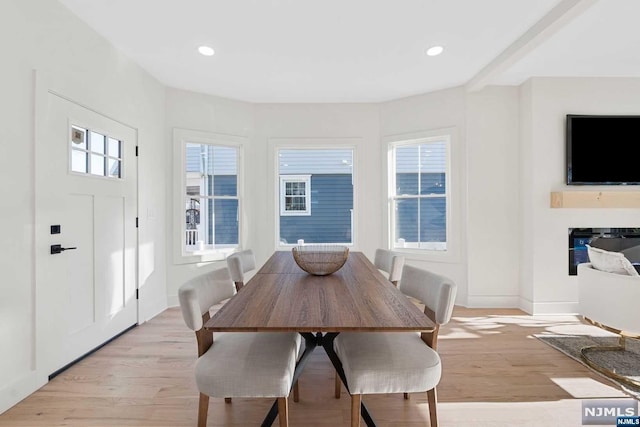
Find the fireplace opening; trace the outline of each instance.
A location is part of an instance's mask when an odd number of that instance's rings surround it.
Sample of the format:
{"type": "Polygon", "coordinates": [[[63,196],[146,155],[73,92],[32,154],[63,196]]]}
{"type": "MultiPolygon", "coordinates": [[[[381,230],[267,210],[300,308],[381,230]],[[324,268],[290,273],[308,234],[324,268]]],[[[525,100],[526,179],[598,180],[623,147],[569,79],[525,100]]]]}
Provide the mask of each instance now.
{"type": "MultiPolygon", "coordinates": [[[[586,245],[609,251],[620,252],[640,245],[640,228],[569,228],[569,263],[568,267],[569,275],[577,275],[577,265],[581,263],[585,263],[589,261],[586,245]]],[[[640,260],[629,259],[634,264],[640,263],[640,260]]]]}

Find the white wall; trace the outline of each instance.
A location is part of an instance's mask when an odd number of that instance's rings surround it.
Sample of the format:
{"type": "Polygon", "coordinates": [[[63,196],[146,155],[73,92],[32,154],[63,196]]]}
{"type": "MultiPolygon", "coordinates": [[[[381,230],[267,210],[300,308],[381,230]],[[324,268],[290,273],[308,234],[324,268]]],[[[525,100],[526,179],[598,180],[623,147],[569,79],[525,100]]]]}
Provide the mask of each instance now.
{"type": "Polygon", "coordinates": [[[141,224],[140,233],[141,257],[140,261],[141,321],[151,317],[166,307],[165,265],[164,261],[165,175],[155,162],[165,163],[162,127],[164,108],[164,88],[58,3],[47,0],[5,0],[0,3],[0,51],[3,57],[0,72],[0,175],[0,216],[3,226],[0,250],[0,268],[2,272],[0,312],[0,413],[39,387],[50,373],[40,371],[35,359],[35,325],[34,240],[34,69],[50,77],[51,89],[75,101],[137,129],[139,144],[143,154],[139,162],[139,178],[141,224]]]}
{"type": "MultiPolygon", "coordinates": [[[[585,189],[565,185],[565,166],[564,153],[565,147],[564,124],[566,114],[640,114],[640,78],[535,78],[524,87],[526,94],[523,98],[529,113],[523,118],[531,134],[521,141],[523,150],[522,163],[524,169],[530,172],[530,177],[524,177],[521,186],[524,208],[530,210],[524,218],[523,226],[524,237],[521,241],[521,252],[527,254],[523,259],[523,270],[531,273],[523,287],[524,308],[536,313],[577,312],[577,276],[568,276],[567,270],[568,260],[568,227],[640,227],[640,211],[636,209],[553,209],[549,207],[551,191],[585,189]]],[[[606,146],[594,161],[615,161],[615,156],[625,153],[606,153],[606,146]]],[[[611,189],[616,187],[595,186],[588,189],[593,190],[611,189]]]]}
{"type": "Polygon", "coordinates": [[[519,190],[519,95],[517,87],[490,87],[482,91],[467,94],[466,142],[467,176],[467,231],[468,305],[472,307],[517,307],[519,303],[519,250],[520,210],[517,202],[519,190]]]}
{"type": "Polygon", "coordinates": [[[532,114],[533,106],[532,83],[529,81],[520,87],[519,132],[519,149],[518,162],[519,170],[518,179],[520,191],[517,200],[517,204],[520,210],[520,231],[516,234],[520,247],[519,253],[520,279],[520,300],[519,307],[529,313],[533,312],[534,291],[533,268],[533,262],[535,250],[534,245],[529,244],[530,237],[536,234],[537,230],[533,229],[533,218],[534,212],[532,200],[528,195],[532,194],[534,163],[529,160],[533,158],[532,127],[532,114]]]}

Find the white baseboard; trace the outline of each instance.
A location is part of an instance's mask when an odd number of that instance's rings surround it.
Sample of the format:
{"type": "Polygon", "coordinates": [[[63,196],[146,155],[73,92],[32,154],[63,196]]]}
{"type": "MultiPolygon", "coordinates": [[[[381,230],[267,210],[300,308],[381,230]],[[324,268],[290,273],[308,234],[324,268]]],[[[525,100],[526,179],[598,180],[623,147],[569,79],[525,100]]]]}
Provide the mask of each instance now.
{"type": "Polygon", "coordinates": [[[518,307],[529,314],[574,314],[579,313],[579,306],[578,302],[534,302],[520,297],[520,305],[518,307]]]}
{"type": "Polygon", "coordinates": [[[522,297],[519,298],[518,308],[519,308],[528,314],[533,314],[533,303],[532,301],[522,297]]]}
{"type": "Polygon", "coordinates": [[[519,297],[510,295],[494,296],[477,296],[471,295],[467,297],[467,307],[472,308],[519,308],[519,297]]]}
{"type": "Polygon", "coordinates": [[[6,411],[37,390],[48,382],[47,377],[39,377],[35,371],[32,371],[22,377],[10,383],[0,387],[0,414],[6,411]]]}

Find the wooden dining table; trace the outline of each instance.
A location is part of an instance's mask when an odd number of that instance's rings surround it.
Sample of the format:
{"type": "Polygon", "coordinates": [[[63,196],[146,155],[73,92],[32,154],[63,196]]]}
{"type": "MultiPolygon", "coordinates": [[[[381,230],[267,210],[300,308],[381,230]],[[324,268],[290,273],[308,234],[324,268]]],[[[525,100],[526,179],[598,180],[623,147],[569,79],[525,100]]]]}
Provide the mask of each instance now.
{"type": "MultiPolygon", "coordinates": [[[[344,266],[332,275],[314,276],[303,271],[295,262],[291,252],[278,251],[274,253],[246,285],[205,323],[205,330],[222,332],[299,332],[305,340],[305,349],[296,366],[293,380],[295,384],[309,356],[316,346],[323,347],[347,389],[348,387],[340,361],[333,348],[333,340],[340,332],[388,332],[433,331],[435,325],[423,312],[382,275],[378,269],[360,252],[351,252],[344,266]]],[[[262,426],[271,426],[278,413],[277,400],[263,421],[262,426]]],[[[368,427],[376,426],[363,402],[361,406],[361,414],[368,427]]]]}

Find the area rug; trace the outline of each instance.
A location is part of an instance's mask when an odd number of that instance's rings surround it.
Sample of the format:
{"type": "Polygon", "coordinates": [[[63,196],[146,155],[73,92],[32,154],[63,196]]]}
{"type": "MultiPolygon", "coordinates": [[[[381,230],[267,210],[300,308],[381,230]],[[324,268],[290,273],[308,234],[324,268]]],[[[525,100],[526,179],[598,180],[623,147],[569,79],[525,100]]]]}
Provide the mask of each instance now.
{"type": "MultiPolygon", "coordinates": [[[[575,360],[588,367],[583,361],[580,354],[581,348],[594,345],[605,345],[614,346],[618,344],[618,337],[594,327],[587,329],[591,334],[555,334],[551,333],[533,334],[536,338],[567,355],[575,360]]],[[[640,381],[640,340],[626,339],[626,351],[611,351],[603,352],[593,351],[589,353],[590,360],[608,369],[613,370],[622,376],[627,377],[636,381],[640,381]]],[[[625,384],[598,372],[594,371],[621,387],[624,392],[640,400],[640,387],[625,384]]]]}

